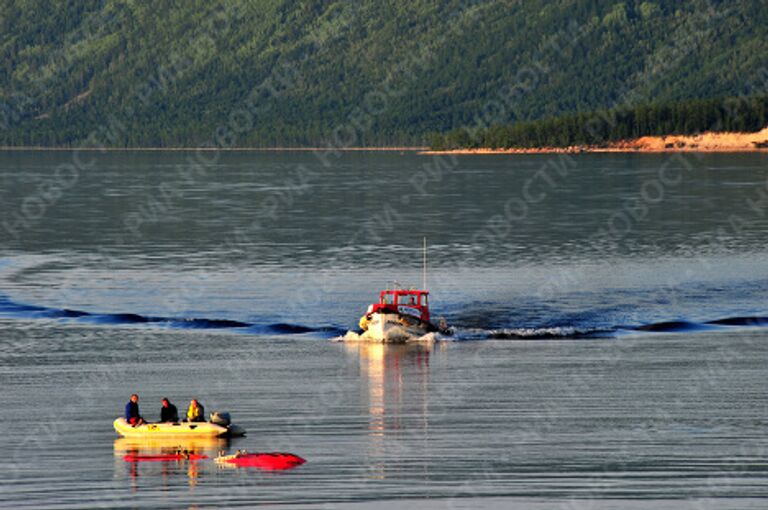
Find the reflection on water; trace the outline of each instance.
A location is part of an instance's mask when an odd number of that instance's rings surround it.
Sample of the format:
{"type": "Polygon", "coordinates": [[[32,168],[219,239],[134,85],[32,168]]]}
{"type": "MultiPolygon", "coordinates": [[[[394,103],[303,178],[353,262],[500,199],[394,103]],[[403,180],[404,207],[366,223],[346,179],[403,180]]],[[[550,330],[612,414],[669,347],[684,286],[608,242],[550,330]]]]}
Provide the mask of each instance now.
{"type": "Polygon", "coordinates": [[[130,453],[137,453],[147,455],[161,453],[172,453],[180,449],[186,450],[191,453],[211,455],[215,455],[219,451],[229,447],[231,440],[227,438],[210,437],[182,438],[152,438],[142,439],[121,437],[114,441],[114,447],[115,455],[124,455],[130,453]]]}
{"type": "Polygon", "coordinates": [[[145,439],[127,438],[119,438],[114,441],[115,471],[118,478],[127,474],[131,482],[131,487],[134,492],[139,490],[138,480],[140,476],[148,476],[160,479],[164,488],[169,487],[169,480],[186,475],[190,487],[194,488],[197,484],[200,473],[199,460],[189,459],[183,459],[163,461],[131,462],[124,460],[125,455],[140,455],[144,456],[176,454],[180,451],[192,455],[205,455],[212,459],[216,457],[219,452],[228,452],[230,440],[226,438],[149,438],[145,439]]]}
{"type": "Polygon", "coordinates": [[[433,344],[390,345],[356,342],[346,344],[346,349],[349,354],[358,356],[361,369],[361,380],[367,386],[368,424],[369,447],[368,452],[368,463],[371,479],[383,479],[387,477],[387,470],[392,470],[404,447],[404,440],[418,436],[427,438],[429,426],[429,379],[430,357],[433,353],[433,344]]]}

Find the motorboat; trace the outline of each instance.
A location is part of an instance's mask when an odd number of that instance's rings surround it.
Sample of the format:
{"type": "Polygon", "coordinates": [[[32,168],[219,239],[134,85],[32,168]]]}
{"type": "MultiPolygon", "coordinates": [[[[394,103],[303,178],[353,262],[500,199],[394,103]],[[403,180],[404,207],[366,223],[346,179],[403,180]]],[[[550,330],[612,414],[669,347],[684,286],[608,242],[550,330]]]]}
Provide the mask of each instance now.
{"type": "Polygon", "coordinates": [[[431,321],[429,305],[429,294],[428,290],[406,289],[388,289],[380,292],[379,301],[371,304],[358,322],[362,333],[358,335],[358,339],[384,343],[403,343],[416,340],[424,340],[433,339],[435,333],[448,334],[448,328],[443,319],[437,325],[431,321]]]}
{"type": "Polygon", "coordinates": [[[227,413],[219,413],[225,415],[225,419],[214,419],[202,422],[183,422],[149,423],[134,426],[127,422],[124,417],[118,418],[113,423],[114,428],[119,435],[128,438],[162,438],[167,437],[194,438],[236,437],[245,435],[246,431],[239,426],[231,424],[227,413]]]}
{"type": "Polygon", "coordinates": [[[404,343],[414,341],[434,341],[436,333],[451,334],[443,318],[436,324],[431,321],[429,305],[429,293],[427,289],[427,249],[426,238],[424,238],[423,251],[423,278],[422,289],[403,289],[395,282],[392,289],[387,289],[380,292],[378,302],[371,304],[359,321],[359,326],[363,333],[349,332],[344,336],[343,340],[358,340],[385,343],[404,343]]]}

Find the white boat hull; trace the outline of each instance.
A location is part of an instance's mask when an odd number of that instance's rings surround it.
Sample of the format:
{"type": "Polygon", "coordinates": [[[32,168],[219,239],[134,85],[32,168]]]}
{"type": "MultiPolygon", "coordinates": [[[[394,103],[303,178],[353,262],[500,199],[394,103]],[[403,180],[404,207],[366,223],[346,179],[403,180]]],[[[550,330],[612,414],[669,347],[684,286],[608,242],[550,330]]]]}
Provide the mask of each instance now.
{"type": "Polygon", "coordinates": [[[367,323],[367,329],[359,336],[361,340],[365,340],[382,343],[404,343],[422,338],[430,332],[429,325],[413,317],[392,313],[372,313],[370,319],[367,323]]]}

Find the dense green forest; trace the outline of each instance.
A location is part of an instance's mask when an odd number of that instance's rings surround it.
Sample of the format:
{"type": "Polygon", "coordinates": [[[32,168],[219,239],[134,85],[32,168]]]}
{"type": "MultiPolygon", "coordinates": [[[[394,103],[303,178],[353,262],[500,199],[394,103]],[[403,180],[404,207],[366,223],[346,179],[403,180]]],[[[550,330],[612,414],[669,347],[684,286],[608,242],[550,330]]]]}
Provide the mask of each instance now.
{"type": "Polygon", "coordinates": [[[478,129],[458,128],[444,134],[434,134],[429,144],[433,150],[446,150],[464,148],[523,148],[589,146],[602,146],[608,143],[646,136],[677,134],[690,135],[706,132],[756,132],[768,126],[768,96],[753,96],[680,101],[639,105],[632,107],[621,107],[587,113],[572,114],[532,121],[525,121],[512,124],[500,124],[478,129]]]}
{"type": "Polygon", "coordinates": [[[472,130],[599,110],[692,99],[765,94],[768,78],[768,11],[764,0],[428,0],[386,1],[276,0],[212,2],[208,0],[143,1],[135,0],[0,0],[0,145],[188,146],[201,144],[235,146],[338,145],[365,146],[428,143],[428,133],[445,132],[464,126],[472,130]]]}

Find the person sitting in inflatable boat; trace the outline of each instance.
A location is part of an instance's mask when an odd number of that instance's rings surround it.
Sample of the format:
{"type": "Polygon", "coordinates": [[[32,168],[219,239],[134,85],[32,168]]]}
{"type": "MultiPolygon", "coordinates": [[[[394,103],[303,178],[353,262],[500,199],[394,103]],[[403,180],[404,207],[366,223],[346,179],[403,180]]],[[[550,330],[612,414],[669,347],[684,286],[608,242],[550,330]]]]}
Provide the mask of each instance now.
{"type": "Polygon", "coordinates": [[[161,402],[162,406],[160,416],[160,423],[175,423],[179,421],[178,412],[176,406],[171,403],[167,398],[162,398],[161,402]]]}
{"type": "Polygon", "coordinates": [[[192,399],[190,403],[187,413],[187,418],[186,416],[188,422],[204,422],[205,420],[204,408],[196,399],[192,399]]]}
{"type": "Polygon", "coordinates": [[[126,405],[125,410],[125,417],[126,421],[134,427],[135,427],[146,422],[140,415],[138,401],[139,398],[137,394],[132,394],[129,401],[126,405]]]}

